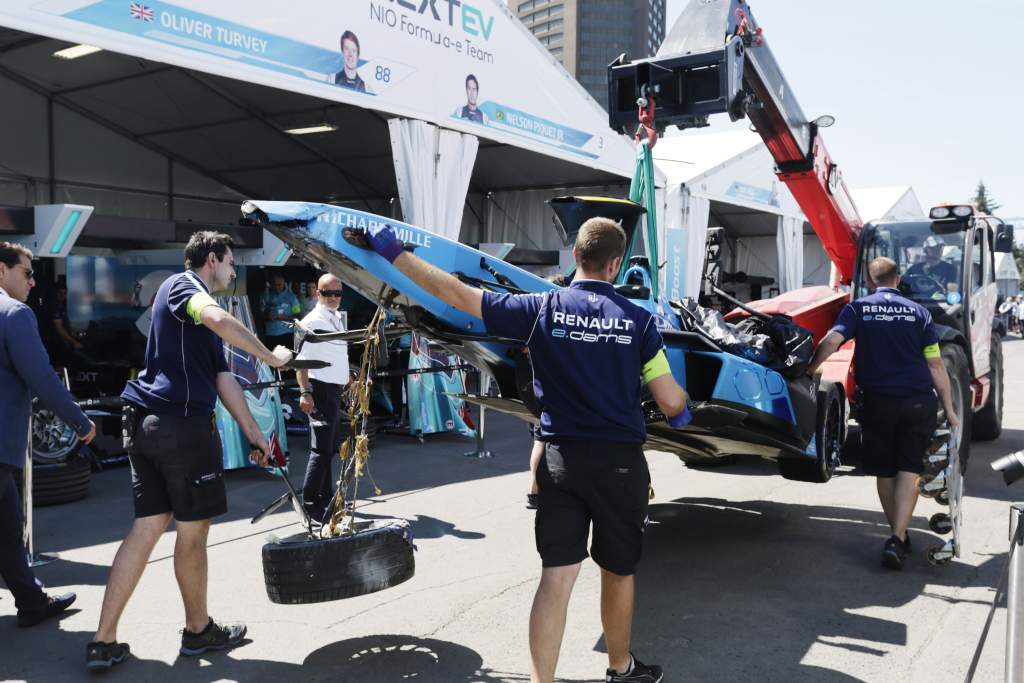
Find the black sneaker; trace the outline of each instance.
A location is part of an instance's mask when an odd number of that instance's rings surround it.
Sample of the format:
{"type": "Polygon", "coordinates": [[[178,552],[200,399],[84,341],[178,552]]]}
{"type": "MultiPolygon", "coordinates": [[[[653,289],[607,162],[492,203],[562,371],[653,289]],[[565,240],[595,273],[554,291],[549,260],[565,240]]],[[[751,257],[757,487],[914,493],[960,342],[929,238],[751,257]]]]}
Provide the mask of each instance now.
{"type": "Polygon", "coordinates": [[[911,543],[911,538],[908,530],[906,534],[906,539],[904,543],[904,549],[907,555],[912,552],[911,543]]]}
{"type": "Polygon", "coordinates": [[[656,665],[645,665],[637,659],[631,654],[631,668],[625,673],[620,673],[609,667],[606,671],[605,683],[660,683],[663,679],[663,673],[661,667],[656,665]]]}
{"type": "Polygon", "coordinates": [[[222,625],[218,624],[211,618],[205,629],[199,633],[193,633],[186,629],[182,629],[182,642],[179,652],[186,656],[194,656],[202,654],[210,650],[219,650],[237,646],[246,635],[247,629],[244,624],[234,624],[222,625]]]}
{"type": "Polygon", "coordinates": [[[29,627],[37,625],[46,619],[57,615],[63,612],[75,602],[77,596],[72,591],[63,595],[57,596],[46,596],[46,602],[42,607],[29,610],[19,610],[17,614],[17,623],[19,627],[29,627]]]}
{"type": "Polygon", "coordinates": [[[538,506],[538,494],[527,494],[526,499],[526,509],[536,510],[538,506]]]}
{"type": "Polygon", "coordinates": [[[117,664],[122,663],[130,657],[130,649],[127,644],[115,642],[107,643],[95,641],[87,644],[86,659],[86,668],[91,671],[101,671],[106,670],[117,664]]]}
{"type": "Polygon", "coordinates": [[[901,570],[908,550],[907,543],[899,539],[897,536],[893,535],[886,542],[882,554],[882,564],[890,569],[901,570]]]}

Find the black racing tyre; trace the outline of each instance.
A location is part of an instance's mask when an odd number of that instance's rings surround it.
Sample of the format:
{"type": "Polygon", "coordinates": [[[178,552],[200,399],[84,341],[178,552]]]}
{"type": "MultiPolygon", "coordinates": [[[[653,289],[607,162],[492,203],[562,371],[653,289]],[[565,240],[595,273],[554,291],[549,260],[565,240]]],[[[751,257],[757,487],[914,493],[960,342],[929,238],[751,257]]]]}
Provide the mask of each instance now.
{"type": "Polygon", "coordinates": [[[990,360],[990,392],[986,404],[973,416],[972,433],[973,438],[980,441],[987,441],[997,439],[1001,433],[1004,402],[1003,388],[1003,357],[1000,337],[994,334],[991,341],[990,360]]]}
{"type": "Polygon", "coordinates": [[[82,457],[74,457],[66,462],[47,465],[34,464],[32,473],[33,483],[33,506],[41,506],[61,504],[75,501],[85,498],[88,494],[91,481],[91,466],[88,460],[82,457]]]}
{"type": "Polygon", "coordinates": [[[841,461],[841,452],[843,445],[843,403],[842,394],[836,384],[829,383],[819,387],[818,394],[815,436],[816,456],[813,460],[801,458],[780,457],[778,461],[779,472],[785,479],[817,483],[824,483],[830,480],[841,461]]]}
{"type": "Polygon", "coordinates": [[[325,539],[310,539],[307,533],[298,534],[263,545],[262,554],[266,590],[270,601],[281,604],[308,604],[354,597],[379,591],[402,583],[414,576],[415,564],[409,524],[404,519],[357,522],[354,534],[325,539]]]}
{"type": "Polygon", "coordinates": [[[72,428],[64,422],[52,411],[41,403],[36,397],[33,401],[32,438],[32,459],[35,464],[54,464],[66,462],[77,454],[82,445],[81,440],[72,428]]]}
{"type": "Polygon", "coordinates": [[[941,349],[942,359],[949,377],[952,404],[961,424],[958,442],[952,445],[958,448],[962,474],[966,473],[969,459],[972,433],[973,417],[971,406],[970,374],[968,367],[967,357],[963,349],[957,344],[950,343],[942,345],[941,349]]]}

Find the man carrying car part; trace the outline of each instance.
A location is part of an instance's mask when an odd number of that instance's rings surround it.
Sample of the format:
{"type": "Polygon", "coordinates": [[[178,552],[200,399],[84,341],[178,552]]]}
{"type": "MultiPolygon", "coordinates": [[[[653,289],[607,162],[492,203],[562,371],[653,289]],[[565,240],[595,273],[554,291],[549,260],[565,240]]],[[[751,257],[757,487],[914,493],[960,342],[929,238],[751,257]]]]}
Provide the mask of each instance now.
{"type": "Polygon", "coordinates": [[[116,641],[117,625],[122,612],[144,570],[154,546],[174,516],[176,531],[174,567],[185,610],[180,653],[189,656],[237,645],[247,632],[244,624],[220,625],[207,612],[207,537],[212,518],[227,511],[221,447],[213,412],[218,396],[254,448],[250,458],[263,466],[269,462],[269,446],[249,410],[242,390],[226,364],[223,340],[276,368],[289,362],[294,354],[280,345],[271,352],[242,323],[219,307],[210,293],[228,288],[235,276],[231,237],[206,230],[193,234],[184,250],[186,271],[165,279],[154,300],[146,351],[145,370],[124,389],[126,438],[132,473],[135,520],[130,532],[117,551],[106,586],[98,630],[86,649],[86,665],[89,670],[103,670],[129,657],[128,645],[116,641]]]}
{"type": "Polygon", "coordinates": [[[909,528],[918,496],[917,482],[924,469],[924,456],[936,426],[937,408],[934,387],[942,401],[946,417],[951,427],[957,427],[959,420],[952,407],[949,379],[941,357],[938,334],[928,310],[901,295],[897,288],[899,280],[896,262],[880,256],[869,263],[868,274],[877,287],[873,293],[846,305],[834,326],[819,344],[808,370],[812,376],[823,362],[849,339],[857,338],[854,361],[856,381],[863,393],[863,405],[859,419],[862,430],[864,472],[876,477],[879,498],[892,532],[882,550],[882,564],[893,569],[901,569],[910,548],[909,528]]]}
{"type": "Polygon", "coordinates": [[[531,682],[550,683],[553,679],[565,626],[568,602],[583,559],[587,558],[587,538],[594,527],[590,552],[602,571],[601,614],[609,661],[605,679],[609,683],[656,683],[663,680],[661,667],[642,664],[629,651],[634,602],[634,576],[640,557],[647,516],[649,474],[642,447],[646,435],[640,399],[643,380],[673,427],[682,427],[690,421],[686,394],[671,375],[660,335],[651,314],[616,293],[613,286],[626,246],[624,231],[613,220],[593,217],[582,225],[573,251],[578,270],[570,287],[541,294],[496,294],[476,289],[405,251],[389,226],[374,227],[367,236],[371,247],[427,292],[484,322],[489,334],[526,341],[533,367],[535,395],[542,406],[540,438],[546,445],[538,470],[538,508],[534,532],[543,568],[530,617],[531,682]]]}
{"type": "MultiPolygon", "coordinates": [[[[341,393],[350,380],[347,342],[340,340],[303,344],[299,358],[327,361],[331,364],[324,369],[296,370],[296,378],[301,391],[300,408],[310,419],[310,453],[302,488],[303,504],[311,519],[321,523],[333,496],[332,462],[340,444],[343,427],[341,419],[341,393]]],[[[307,329],[329,332],[345,332],[345,327],[339,308],[343,291],[342,283],[335,275],[323,274],[317,284],[318,304],[300,322],[307,329]]]]}

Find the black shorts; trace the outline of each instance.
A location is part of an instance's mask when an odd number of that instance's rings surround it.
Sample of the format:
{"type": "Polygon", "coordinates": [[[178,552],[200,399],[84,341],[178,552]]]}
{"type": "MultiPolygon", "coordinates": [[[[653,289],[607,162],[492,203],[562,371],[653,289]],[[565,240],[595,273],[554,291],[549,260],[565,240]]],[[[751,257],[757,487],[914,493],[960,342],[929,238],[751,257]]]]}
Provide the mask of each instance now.
{"type": "Polygon", "coordinates": [[[136,427],[128,442],[128,450],[132,471],[135,517],[139,518],[170,512],[177,521],[195,521],[208,519],[226,512],[227,506],[220,438],[212,415],[185,417],[141,413],[137,418],[136,427]]]}
{"type": "Polygon", "coordinates": [[[608,571],[625,576],[635,573],[641,556],[643,535],[647,524],[649,473],[641,444],[564,440],[545,443],[545,451],[537,471],[538,507],[535,524],[536,545],[544,567],[566,566],[578,563],[587,557],[587,539],[594,524],[590,553],[597,564],[608,571]]]}
{"type": "Polygon", "coordinates": [[[862,430],[862,458],[863,470],[868,475],[887,478],[896,476],[899,471],[920,474],[924,471],[924,456],[937,424],[937,401],[934,394],[916,397],[893,397],[881,395],[865,395],[859,419],[862,430]]]}

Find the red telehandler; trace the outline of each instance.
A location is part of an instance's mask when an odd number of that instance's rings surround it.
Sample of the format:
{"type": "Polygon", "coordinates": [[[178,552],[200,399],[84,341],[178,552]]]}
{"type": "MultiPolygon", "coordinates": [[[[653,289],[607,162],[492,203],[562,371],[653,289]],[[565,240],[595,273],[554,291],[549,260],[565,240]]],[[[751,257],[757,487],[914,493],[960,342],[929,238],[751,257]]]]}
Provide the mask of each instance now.
{"type": "MultiPolygon", "coordinates": [[[[940,328],[942,355],[952,380],[954,406],[963,423],[958,443],[962,471],[966,469],[970,439],[994,439],[1000,434],[1003,403],[1003,368],[1000,335],[993,330],[997,294],[993,253],[1012,251],[1013,227],[991,216],[980,215],[969,205],[933,207],[928,217],[908,221],[862,222],[839,169],[827,151],[820,130],[835,122],[829,115],[810,120],[804,114],[745,0],[690,0],[655,57],[630,61],[624,54],[608,67],[609,117],[611,128],[631,132],[639,117],[651,140],[667,126],[690,128],[707,126],[709,116],[726,112],[733,121],[747,117],[775,159],[777,177],[787,185],[834,265],[832,285],[801,288],[748,304],[761,313],[785,315],[812,332],[816,343],[827,333],[847,301],[869,292],[865,264],[878,255],[893,258],[900,268],[903,293],[928,307],[940,328]]],[[[824,365],[822,384],[833,384],[851,408],[847,417],[857,417],[858,402],[852,367],[854,342],[850,341],[824,365]]]]}

